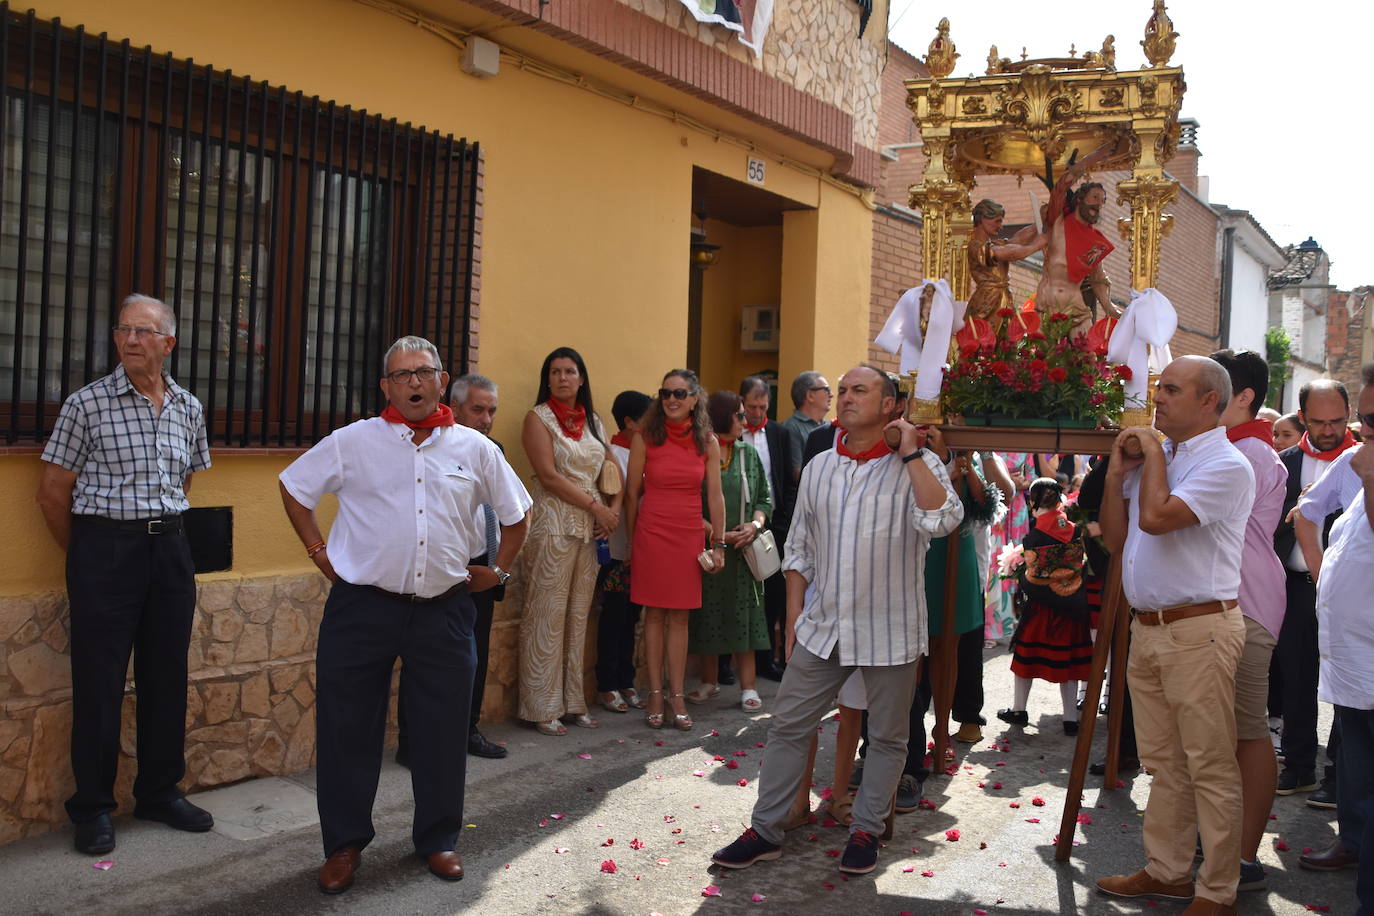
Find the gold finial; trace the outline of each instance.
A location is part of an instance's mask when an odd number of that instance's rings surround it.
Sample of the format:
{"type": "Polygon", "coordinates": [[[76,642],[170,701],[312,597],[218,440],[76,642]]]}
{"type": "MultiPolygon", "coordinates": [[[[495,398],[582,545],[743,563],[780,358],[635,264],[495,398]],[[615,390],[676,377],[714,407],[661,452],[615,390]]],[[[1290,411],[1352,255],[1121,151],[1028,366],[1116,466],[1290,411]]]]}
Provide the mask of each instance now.
{"type": "Polygon", "coordinates": [[[1001,68],[999,59],[997,46],[995,44],[990,47],[987,60],[987,66],[986,75],[994,75],[1000,72],[1001,68]]]}
{"type": "Polygon", "coordinates": [[[1021,60],[1024,61],[1028,59],[1028,54],[1027,49],[1024,45],[1021,52],[1021,60]]]}
{"type": "Polygon", "coordinates": [[[960,56],[956,51],[955,46],[949,38],[950,25],[948,18],[942,18],[937,27],[937,35],[930,43],[925,61],[927,68],[932,76],[936,78],[942,78],[948,76],[954,68],[956,59],[960,56]]]}
{"type": "Polygon", "coordinates": [[[1167,64],[1175,49],[1178,33],[1173,30],[1173,24],[1166,12],[1164,0],[1154,0],[1153,13],[1147,21],[1144,40],[1140,41],[1147,59],[1151,67],[1161,67],[1167,64]]]}
{"type": "Polygon", "coordinates": [[[1101,60],[1101,65],[1103,69],[1109,72],[1116,72],[1116,53],[1114,45],[1114,35],[1109,34],[1105,39],[1100,52],[1101,60]]]}
{"type": "Polygon", "coordinates": [[[1072,58],[1076,57],[1076,43],[1071,43],[1068,56],[1072,58]]]}

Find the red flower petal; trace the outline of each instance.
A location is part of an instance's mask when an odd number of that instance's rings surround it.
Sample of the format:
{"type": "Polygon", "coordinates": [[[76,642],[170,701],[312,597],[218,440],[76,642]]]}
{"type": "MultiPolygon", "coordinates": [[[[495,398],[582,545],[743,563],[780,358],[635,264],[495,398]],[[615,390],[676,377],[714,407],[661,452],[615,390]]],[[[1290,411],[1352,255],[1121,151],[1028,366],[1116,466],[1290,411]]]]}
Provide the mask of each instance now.
{"type": "Polygon", "coordinates": [[[1080,825],[1090,825],[1093,823],[1093,819],[1091,815],[1087,813],[1080,813],[1077,817],[1077,823],[1080,825]]]}
{"type": "Polygon", "coordinates": [[[903,873],[911,873],[915,871],[914,866],[909,865],[903,867],[902,870],[903,873]]]}
{"type": "Polygon", "coordinates": [[[1312,912],[1330,912],[1330,906],[1328,905],[1305,904],[1305,909],[1312,912]]]}
{"type": "Polygon", "coordinates": [[[603,847],[614,846],[614,838],[609,838],[601,844],[603,847]]]}
{"type": "Polygon", "coordinates": [[[553,820],[561,820],[565,818],[567,814],[559,813],[550,815],[553,820]]]}
{"type": "Polygon", "coordinates": [[[831,891],[835,890],[835,885],[829,881],[825,881],[821,884],[826,890],[831,891]]]}
{"type": "Polygon", "coordinates": [[[1009,802],[1009,807],[1014,809],[1022,807],[1020,803],[1015,801],[1009,802]]]}
{"type": "Polygon", "coordinates": [[[630,848],[635,850],[639,850],[644,848],[646,844],[640,840],[636,837],[630,841],[630,848]]]}
{"type": "Polygon", "coordinates": [[[614,860],[609,859],[602,862],[599,869],[604,873],[613,874],[617,872],[617,866],[614,860]]]}
{"type": "Polygon", "coordinates": [[[1037,817],[1033,817],[1031,818],[1026,818],[1025,821],[1029,823],[1040,823],[1041,819],[1037,817]]]}
{"type": "Polygon", "coordinates": [[[921,872],[923,877],[933,877],[935,873],[931,870],[928,869],[921,872]]]}
{"type": "Polygon", "coordinates": [[[838,849],[828,849],[824,851],[827,856],[834,857],[838,857],[841,855],[841,851],[838,849]]]}
{"type": "Polygon", "coordinates": [[[954,828],[956,829],[950,829],[945,832],[945,837],[948,842],[955,842],[960,840],[961,834],[960,829],[954,828]]]}
{"type": "Polygon", "coordinates": [[[1003,788],[1003,784],[1000,782],[996,782],[993,786],[994,789],[999,790],[1003,788]]]}
{"type": "Polygon", "coordinates": [[[1030,802],[1035,806],[1044,806],[1046,803],[1043,797],[1038,796],[1034,796],[1030,802]]]}
{"type": "Polygon", "coordinates": [[[726,768],[731,769],[738,769],[739,765],[738,761],[732,759],[724,761],[724,763],[726,768]]]}
{"type": "Polygon", "coordinates": [[[762,902],[767,899],[765,895],[756,892],[751,895],[751,902],[762,902]]]}
{"type": "Polygon", "coordinates": [[[748,780],[744,778],[740,778],[737,782],[737,785],[741,787],[746,787],[748,784],[748,780]]]}
{"type": "Polygon", "coordinates": [[[709,737],[719,737],[719,733],[717,729],[712,729],[709,733],[709,737]]]}
{"type": "Polygon", "coordinates": [[[987,843],[985,842],[980,842],[979,849],[984,851],[987,847],[987,843]]]}
{"type": "Polygon", "coordinates": [[[1275,842],[1275,849],[1279,851],[1287,851],[1291,848],[1284,840],[1280,839],[1275,842]]]}
{"type": "Polygon", "coordinates": [[[721,889],[716,885],[709,885],[701,890],[701,896],[706,897],[721,897],[721,889]]]}

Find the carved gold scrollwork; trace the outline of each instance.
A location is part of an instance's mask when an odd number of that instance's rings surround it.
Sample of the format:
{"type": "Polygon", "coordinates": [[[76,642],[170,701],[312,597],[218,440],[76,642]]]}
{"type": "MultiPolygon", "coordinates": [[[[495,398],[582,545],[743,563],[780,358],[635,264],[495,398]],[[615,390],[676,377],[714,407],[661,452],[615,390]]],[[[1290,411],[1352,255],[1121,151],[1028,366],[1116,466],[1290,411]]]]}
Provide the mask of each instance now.
{"type": "Polygon", "coordinates": [[[961,108],[964,114],[973,115],[985,114],[987,111],[987,106],[984,97],[980,96],[964,97],[961,108]]]}
{"type": "Polygon", "coordinates": [[[1176,47],[1176,40],[1179,34],[1173,28],[1173,24],[1166,12],[1164,0],[1154,0],[1153,11],[1145,26],[1145,37],[1141,43],[1150,66],[1159,67],[1166,66],[1176,47]]]}
{"type": "Polygon", "coordinates": [[[1144,289],[1155,285],[1160,242],[1172,229],[1173,217],[1162,210],[1178,196],[1179,184],[1176,180],[1154,175],[1138,175],[1121,181],[1117,186],[1118,203],[1130,207],[1130,216],[1118,219],[1118,228],[1123,238],[1130,242],[1131,280],[1133,289],[1144,289]]]}
{"type": "Polygon", "coordinates": [[[1158,113],[1159,107],[1157,102],[1158,78],[1152,75],[1147,75],[1140,78],[1139,84],[1141,100],[1140,107],[1143,113],[1152,116],[1158,113]]]}
{"type": "Polygon", "coordinates": [[[1116,108],[1124,106],[1124,89],[1120,87],[1107,87],[1101,91],[1099,99],[1099,106],[1103,108],[1116,108]]]}
{"type": "Polygon", "coordinates": [[[927,114],[926,119],[930,124],[938,126],[945,120],[944,109],[945,92],[944,88],[937,79],[931,83],[926,93],[927,107],[927,114]]]}
{"type": "Polygon", "coordinates": [[[1007,122],[1023,129],[1030,140],[1036,144],[1046,155],[1055,156],[1062,152],[1063,140],[1060,134],[1061,125],[1071,120],[1082,108],[1081,92],[1075,88],[1067,87],[1056,78],[1050,68],[1042,65],[1033,65],[1025,69],[1015,87],[997,93],[998,110],[1007,122]]]}
{"type": "Polygon", "coordinates": [[[947,277],[949,273],[949,248],[951,223],[959,213],[970,209],[969,188],[957,182],[946,179],[928,178],[922,183],[911,187],[909,191],[910,205],[921,210],[923,218],[922,249],[923,256],[922,271],[927,277],[947,277]]]}

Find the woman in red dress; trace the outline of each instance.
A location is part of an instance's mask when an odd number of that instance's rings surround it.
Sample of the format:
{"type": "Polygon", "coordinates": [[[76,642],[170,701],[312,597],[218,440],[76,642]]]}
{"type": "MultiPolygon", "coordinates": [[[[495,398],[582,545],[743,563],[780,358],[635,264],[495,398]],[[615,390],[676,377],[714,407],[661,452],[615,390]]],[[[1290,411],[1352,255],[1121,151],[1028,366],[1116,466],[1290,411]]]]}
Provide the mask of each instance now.
{"type": "Polygon", "coordinates": [[[701,498],[703,479],[709,503],[709,573],[724,568],[724,507],[719,468],[720,454],[696,374],[688,370],[676,369],[667,374],[631,444],[626,487],[626,528],[630,544],[631,602],[644,606],[646,670],[650,688],[646,721],[651,728],[661,728],[664,722],[663,667],[666,660],[674,726],[686,732],[694,724],[686,712],[684,684],[688,642],[688,614],[701,606],[701,578],[704,537],[701,498]]]}

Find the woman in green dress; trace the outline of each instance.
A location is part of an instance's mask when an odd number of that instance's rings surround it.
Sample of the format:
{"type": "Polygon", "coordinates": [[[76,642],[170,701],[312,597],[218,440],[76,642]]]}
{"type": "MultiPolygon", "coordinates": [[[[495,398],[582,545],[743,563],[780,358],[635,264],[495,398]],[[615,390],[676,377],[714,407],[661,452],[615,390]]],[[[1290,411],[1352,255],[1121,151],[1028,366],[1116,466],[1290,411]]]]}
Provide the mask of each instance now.
{"type": "Polygon", "coordinates": [[[720,444],[722,489],[724,493],[727,531],[724,569],[715,575],[703,575],[702,607],[691,615],[689,627],[689,652],[700,656],[702,683],[687,698],[689,702],[702,703],[720,694],[717,678],[719,655],[731,652],[741,689],[741,708],[754,713],[763,707],[755,683],[755,650],[769,650],[770,644],[763,608],[763,584],[753,578],[741,552],[764,528],[772,512],[771,495],[765,469],[755,448],[741,441],[745,416],[739,395],[731,391],[717,391],[708,398],[708,413],[720,444]]]}

